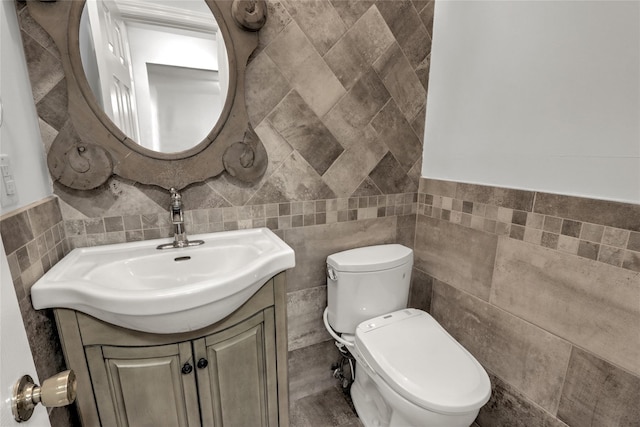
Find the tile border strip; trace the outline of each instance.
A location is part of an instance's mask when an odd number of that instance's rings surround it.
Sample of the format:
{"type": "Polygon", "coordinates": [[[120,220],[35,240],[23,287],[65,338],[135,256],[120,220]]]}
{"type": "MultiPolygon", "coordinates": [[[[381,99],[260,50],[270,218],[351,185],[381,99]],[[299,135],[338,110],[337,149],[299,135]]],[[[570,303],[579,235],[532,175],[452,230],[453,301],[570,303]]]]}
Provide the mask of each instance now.
{"type": "MultiPolygon", "coordinates": [[[[417,192],[385,195],[276,203],[218,208],[189,210],[184,212],[186,228],[189,235],[205,233],[262,227],[267,227],[274,231],[302,227],[393,216],[415,215],[417,211],[417,192]]],[[[129,215],[71,220],[64,220],[64,226],[70,249],[81,247],[172,237],[172,229],[168,214],[129,215]]]]}
{"type": "Polygon", "coordinates": [[[640,271],[640,232],[633,231],[570,219],[510,208],[421,192],[418,196],[417,214],[446,221],[470,228],[523,241],[633,271],[640,271]]]}

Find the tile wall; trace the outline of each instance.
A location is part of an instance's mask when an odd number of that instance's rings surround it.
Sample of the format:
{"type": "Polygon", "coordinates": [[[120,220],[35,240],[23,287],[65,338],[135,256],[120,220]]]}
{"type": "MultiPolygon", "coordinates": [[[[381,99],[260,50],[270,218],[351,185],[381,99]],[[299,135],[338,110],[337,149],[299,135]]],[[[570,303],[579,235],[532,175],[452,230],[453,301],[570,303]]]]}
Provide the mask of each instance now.
{"type": "MultiPolygon", "coordinates": [[[[252,185],[243,184],[226,175],[195,184],[181,190],[187,211],[187,230],[192,233],[265,226],[275,230],[297,251],[297,268],[288,273],[289,328],[291,359],[291,394],[296,398],[331,385],[330,372],[316,366],[316,345],[333,352],[320,319],[326,303],[323,260],[331,252],[362,245],[400,240],[412,243],[415,226],[416,196],[420,173],[433,12],[433,2],[420,0],[377,1],[311,0],[267,0],[269,19],[259,34],[259,46],[249,62],[246,75],[246,101],[251,124],[261,138],[269,155],[269,166],[262,180],[252,185]]],[[[162,237],[170,234],[167,210],[170,195],[164,190],[113,177],[104,186],[91,191],[75,191],[54,183],[70,248],[162,237]]],[[[18,4],[23,41],[45,150],[50,146],[68,120],[66,83],[56,47],[29,14],[23,2],[18,4]]]]}
{"type": "MultiPolygon", "coordinates": [[[[323,259],[332,252],[369,244],[397,242],[413,247],[415,238],[416,260],[412,282],[411,305],[430,310],[491,372],[494,396],[477,421],[482,426],[512,425],[632,425],[640,416],[628,400],[639,396],[638,335],[633,333],[638,324],[639,214],[637,206],[420,179],[422,143],[434,2],[418,0],[376,1],[322,1],[268,0],[269,20],[259,34],[260,44],[247,69],[247,101],[251,123],[265,144],[270,160],[266,175],[255,185],[242,184],[225,175],[186,187],[187,226],[190,233],[264,226],[272,228],[296,250],[297,267],[288,273],[290,383],[292,400],[301,398],[334,385],[328,369],[336,354],[320,320],[326,297],[323,259]]],[[[23,313],[28,331],[32,346],[50,338],[48,357],[56,360],[38,362],[40,370],[55,370],[62,362],[51,319],[34,314],[28,301],[28,287],[70,248],[168,236],[167,191],[113,177],[105,185],[92,191],[74,191],[54,184],[55,199],[41,201],[49,209],[60,206],[45,228],[31,222],[31,208],[2,217],[3,240],[15,221],[28,232],[7,250],[23,313]]],[[[18,4],[23,39],[45,148],[50,145],[66,121],[66,87],[57,49],[29,16],[23,2],[18,4]]]]}
{"type": "MultiPolygon", "coordinates": [[[[31,286],[69,251],[68,241],[57,197],[52,196],[13,212],[0,216],[0,232],[19,305],[38,376],[41,381],[66,369],[52,310],[35,310],[32,305],[30,295],[31,286]]],[[[53,426],[70,426],[75,418],[75,414],[66,407],[54,408],[49,411],[53,426]]],[[[2,286],[11,286],[3,283],[2,286]]]]}
{"type": "MultiPolygon", "coordinates": [[[[269,157],[268,169],[261,181],[250,185],[236,181],[226,174],[185,188],[184,195],[189,209],[205,209],[416,192],[420,175],[433,11],[433,1],[315,0],[268,0],[268,21],[259,34],[259,46],[251,59],[246,72],[246,101],[251,124],[263,141],[269,157]]],[[[66,84],[57,49],[22,5],[19,14],[26,56],[44,143],[48,148],[68,120],[66,84]]],[[[105,185],[89,192],[80,192],[56,185],[54,191],[60,198],[65,219],[83,219],[164,212],[168,201],[167,191],[113,177],[105,185]]]]}
{"type": "MultiPolygon", "coordinates": [[[[326,305],[325,259],[331,253],[360,246],[398,242],[411,246],[413,242],[417,193],[358,197],[311,201],[185,211],[186,229],[195,232],[210,232],[268,226],[295,250],[297,266],[287,272],[287,293],[290,376],[290,390],[292,401],[332,387],[334,383],[329,367],[338,357],[322,322],[322,313],[326,305]]],[[[52,197],[0,218],[0,228],[22,314],[39,375],[44,378],[64,369],[64,361],[51,310],[33,310],[30,298],[30,287],[72,248],[151,239],[170,236],[168,213],[133,215],[77,220],[63,220],[57,196],[52,197]]],[[[61,415],[52,413],[53,425],[68,426],[67,420],[61,415]]]]}
{"type": "MultiPolygon", "coordinates": [[[[416,255],[410,305],[428,310],[482,362],[492,376],[493,398],[483,409],[477,421],[480,426],[583,425],[632,425],[639,415],[634,403],[640,395],[640,336],[640,276],[638,265],[639,206],[450,182],[422,179],[419,193],[261,205],[251,209],[225,208],[187,211],[187,226],[200,232],[268,225],[296,250],[296,268],[288,271],[289,363],[292,402],[335,385],[328,368],[337,356],[320,320],[326,301],[324,259],[332,252],[364,245],[397,242],[414,247],[416,255]],[[577,244],[549,246],[543,242],[544,233],[555,234],[559,243],[566,236],[579,240],[577,244]],[[599,246],[596,254],[579,251],[581,240],[599,246]],[[601,254],[610,247],[622,253],[615,261],[601,254]],[[531,233],[540,234],[540,238],[530,238],[531,233]]],[[[0,218],[0,229],[39,375],[46,377],[64,368],[51,312],[34,312],[29,299],[30,285],[73,247],[154,238],[167,232],[156,214],[103,218],[99,220],[64,220],[55,196],[0,218]]],[[[51,413],[55,425],[66,426],[73,415],[57,409],[51,413]]]]}
{"type": "Polygon", "coordinates": [[[640,205],[635,205],[534,192],[427,179],[420,182],[415,243],[416,267],[424,277],[422,295],[430,295],[431,314],[489,370],[494,390],[491,401],[482,409],[477,422],[480,426],[577,426],[594,425],[627,426],[638,425],[640,392],[640,205]]]}

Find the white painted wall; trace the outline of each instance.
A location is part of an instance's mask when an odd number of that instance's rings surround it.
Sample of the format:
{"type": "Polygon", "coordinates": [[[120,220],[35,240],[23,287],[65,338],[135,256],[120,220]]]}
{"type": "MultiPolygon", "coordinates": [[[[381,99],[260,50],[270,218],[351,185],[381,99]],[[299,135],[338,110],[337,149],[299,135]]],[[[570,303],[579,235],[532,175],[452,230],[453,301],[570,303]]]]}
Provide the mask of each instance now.
{"type": "MultiPolygon", "coordinates": [[[[0,207],[0,215],[14,210],[50,195],[52,190],[48,175],[40,133],[23,51],[14,1],[0,1],[0,95],[3,111],[3,122],[0,128],[0,153],[10,155],[18,194],[16,204],[0,207]]],[[[20,313],[17,299],[13,286],[3,244],[0,238],[0,426],[19,426],[12,417],[10,399],[13,386],[23,374],[28,374],[39,383],[20,313]]],[[[46,409],[39,404],[29,422],[21,425],[44,427],[50,425],[46,409]]]]}
{"type": "Polygon", "coordinates": [[[36,384],[41,384],[38,378],[20,313],[16,296],[12,284],[3,244],[0,237],[0,280],[2,284],[0,288],[0,412],[0,426],[4,427],[17,426],[49,427],[50,424],[46,409],[40,404],[35,409],[32,417],[27,423],[19,423],[14,420],[11,409],[12,390],[15,383],[24,375],[30,375],[36,384]]]}
{"type": "Polygon", "coordinates": [[[38,119],[32,95],[14,3],[10,1],[0,1],[0,94],[3,110],[3,122],[0,128],[0,153],[9,155],[13,169],[18,196],[15,204],[0,207],[0,215],[9,212],[51,195],[52,187],[46,165],[46,160],[38,124],[38,119]]]}
{"type": "Polygon", "coordinates": [[[422,173],[424,177],[526,189],[612,200],[640,203],[640,1],[461,1],[441,0],[436,3],[422,173]]]}

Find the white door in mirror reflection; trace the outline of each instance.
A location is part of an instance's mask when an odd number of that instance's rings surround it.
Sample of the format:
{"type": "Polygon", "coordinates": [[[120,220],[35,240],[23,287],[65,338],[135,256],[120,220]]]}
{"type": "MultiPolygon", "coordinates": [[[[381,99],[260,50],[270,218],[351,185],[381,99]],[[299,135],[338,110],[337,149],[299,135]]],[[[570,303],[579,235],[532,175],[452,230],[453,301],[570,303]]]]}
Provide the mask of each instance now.
{"type": "Polygon", "coordinates": [[[98,0],[96,1],[88,1],[85,9],[88,13],[92,37],[94,44],[98,73],[100,77],[100,89],[103,107],[105,111],[118,127],[126,134],[136,140],[139,138],[135,97],[133,88],[132,73],[129,48],[127,37],[126,27],[115,2],[111,1],[98,0]]]}
{"type": "Polygon", "coordinates": [[[83,15],[88,14],[89,22],[85,27],[81,24],[80,44],[83,66],[90,86],[109,117],[125,134],[142,146],[156,152],[173,153],[188,150],[205,139],[219,118],[227,96],[228,75],[226,49],[213,14],[203,0],[188,0],[163,2],[144,0],[88,0],[83,15]],[[93,39],[93,44],[83,41],[88,33],[93,39]]]}
{"type": "Polygon", "coordinates": [[[222,102],[212,103],[212,99],[220,99],[220,84],[217,71],[147,63],[147,71],[150,95],[150,105],[152,109],[150,128],[153,132],[151,136],[154,151],[169,152],[179,152],[189,148],[193,141],[202,141],[210,131],[211,125],[219,117],[222,107],[222,102]]]}

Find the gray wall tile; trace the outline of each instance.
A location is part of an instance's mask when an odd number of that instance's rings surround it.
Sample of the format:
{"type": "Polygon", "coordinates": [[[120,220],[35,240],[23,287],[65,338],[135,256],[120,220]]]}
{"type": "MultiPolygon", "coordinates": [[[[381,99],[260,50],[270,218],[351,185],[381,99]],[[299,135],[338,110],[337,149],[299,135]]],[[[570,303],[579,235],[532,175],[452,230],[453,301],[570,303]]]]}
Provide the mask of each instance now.
{"type": "Polygon", "coordinates": [[[432,284],[434,279],[427,274],[416,268],[413,268],[412,272],[408,306],[414,308],[420,309],[427,312],[430,312],[431,308],[432,284]]]}
{"type": "Polygon", "coordinates": [[[535,193],[531,191],[520,190],[498,187],[487,186],[474,184],[458,183],[456,194],[456,198],[467,201],[489,204],[501,207],[525,211],[532,211],[533,203],[535,193]]]}
{"type": "Polygon", "coordinates": [[[284,240],[294,249],[296,257],[296,267],[287,271],[286,275],[288,291],[293,291],[322,285],[326,283],[326,259],[328,255],[344,250],[365,246],[395,242],[396,236],[396,217],[384,217],[386,218],[370,219],[359,221],[336,223],[286,230],[284,240]]]}
{"type": "MultiPolygon", "coordinates": [[[[334,46],[324,57],[327,63],[347,90],[351,88],[355,83],[386,50],[395,40],[376,8],[369,8],[364,14],[334,46]]],[[[340,4],[355,3],[340,1],[340,4]]]]}
{"type": "Polygon", "coordinates": [[[331,0],[331,2],[345,23],[349,26],[354,25],[363,15],[377,0],[359,0],[353,1],[335,0],[331,0]]]}
{"type": "Polygon", "coordinates": [[[0,231],[6,254],[11,254],[27,243],[35,238],[30,223],[27,211],[22,211],[14,214],[3,216],[0,222],[0,231]]]}
{"type": "Polygon", "coordinates": [[[38,102],[60,82],[64,77],[62,65],[59,59],[55,57],[52,53],[40,44],[28,34],[23,31],[22,33],[23,45],[27,62],[29,64],[28,71],[34,97],[34,101],[38,102]]]}
{"type": "Polygon", "coordinates": [[[307,0],[303,2],[296,0],[281,0],[294,20],[296,20],[318,52],[322,55],[329,50],[344,33],[346,28],[338,13],[330,3],[324,0],[307,0]]]}
{"type": "Polygon", "coordinates": [[[632,375],[582,350],[574,348],[571,357],[563,392],[558,411],[558,417],[571,426],[605,426],[628,427],[640,425],[640,377],[632,375]]]}
{"type": "Polygon", "coordinates": [[[329,111],[346,92],[342,85],[303,33],[296,23],[290,23],[265,50],[283,74],[316,114],[321,117],[329,111]]]}
{"type": "Polygon", "coordinates": [[[290,420],[292,426],[301,427],[327,426],[336,427],[362,427],[362,424],[354,411],[341,391],[336,388],[332,388],[322,392],[318,395],[313,395],[300,399],[291,402],[290,408],[290,420]]]}
{"type": "Polygon", "coordinates": [[[396,104],[395,100],[390,100],[372,121],[372,126],[386,143],[390,150],[401,165],[405,173],[415,164],[416,160],[420,158],[422,153],[422,146],[421,142],[396,104]]]}
{"type": "Polygon", "coordinates": [[[417,184],[407,175],[406,170],[395,157],[391,152],[388,152],[371,172],[369,176],[379,189],[385,194],[402,193],[407,193],[417,191],[417,184]]]}
{"type": "Polygon", "coordinates": [[[305,158],[310,165],[321,175],[331,166],[339,155],[344,151],[342,147],[320,120],[309,108],[296,91],[291,91],[268,116],[273,126],[284,139],[305,158]],[[322,145],[316,143],[315,138],[319,138],[323,141],[322,145]]]}
{"type": "MultiPolygon", "coordinates": [[[[352,130],[354,135],[357,135],[354,142],[342,153],[328,170],[324,173],[323,178],[327,184],[339,197],[352,196],[359,188],[367,178],[370,173],[385,155],[388,151],[386,146],[374,129],[370,125],[361,130],[352,130]]],[[[376,191],[381,190],[374,184],[376,191]]]]}
{"type": "Polygon", "coordinates": [[[419,215],[417,223],[415,248],[416,256],[416,267],[426,273],[455,287],[466,291],[485,300],[489,300],[489,296],[498,237],[496,235],[464,227],[444,221],[419,215]]]}
{"type": "Polygon", "coordinates": [[[637,327],[640,322],[640,274],[545,248],[501,237],[498,246],[491,298],[492,303],[515,315],[547,330],[640,375],[640,338],[637,327]]]}
{"type": "Polygon", "coordinates": [[[640,205],[636,204],[625,203],[568,196],[544,193],[537,193],[535,203],[534,212],[598,224],[635,231],[640,231],[640,205]]]}
{"type": "Polygon", "coordinates": [[[288,347],[289,351],[294,350],[321,342],[331,338],[326,330],[322,319],[324,310],[327,304],[327,291],[325,285],[287,293],[287,300],[288,336],[288,347]]]}
{"type": "Polygon", "coordinates": [[[247,111],[252,122],[257,124],[261,122],[264,118],[283,98],[291,89],[290,84],[270,57],[265,53],[261,53],[249,63],[246,72],[246,97],[255,101],[247,104],[247,111]]]}
{"type": "Polygon", "coordinates": [[[438,180],[426,178],[421,178],[420,183],[420,192],[429,194],[454,198],[456,197],[457,187],[457,182],[438,180]]]}
{"type": "Polygon", "coordinates": [[[327,341],[292,351],[288,354],[289,394],[290,402],[319,392],[325,390],[334,386],[336,380],[332,377],[331,365],[337,361],[339,357],[339,353],[335,346],[333,341],[327,341]]]}
{"type": "Polygon", "coordinates": [[[489,370],[506,382],[514,387],[529,399],[549,412],[555,414],[559,400],[572,346],[567,342],[498,308],[442,282],[434,281],[431,313],[434,317],[468,350],[489,370]]]}
{"type": "Polygon", "coordinates": [[[566,427],[566,424],[556,419],[555,416],[546,411],[531,401],[516,389],[493,374],[489,373],[492,386],[491,397],[488,403],[482,407],[476,421],[479,426],[488,427],[566,427]]]}

